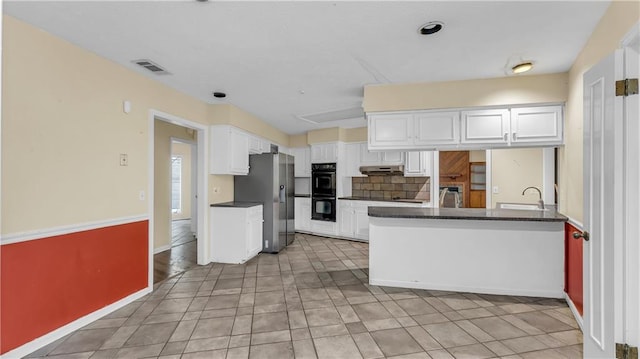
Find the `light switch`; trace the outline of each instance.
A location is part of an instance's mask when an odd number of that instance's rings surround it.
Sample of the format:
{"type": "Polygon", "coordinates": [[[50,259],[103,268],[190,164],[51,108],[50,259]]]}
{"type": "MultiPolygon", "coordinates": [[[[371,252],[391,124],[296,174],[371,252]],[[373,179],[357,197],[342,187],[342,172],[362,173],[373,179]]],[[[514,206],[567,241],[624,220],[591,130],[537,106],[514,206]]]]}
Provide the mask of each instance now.
{"type": "Polygon", "coordinates": [[[120,154],[120,166],[128,166],[128,155],[126,154],[120,154]]]}
{"type": "Polygon", "coordinates": [[[140,201],[144,201],[145,199],[145,192],[144,190],[140,190],[139,193],[139,199],[140,201]]]}
{"type": "Polygon", "coordinates": [[[493,194],[498,194],[499,192],[499,187],[497,186],[493,186],[493,191],[492,189],[493,194]]]}

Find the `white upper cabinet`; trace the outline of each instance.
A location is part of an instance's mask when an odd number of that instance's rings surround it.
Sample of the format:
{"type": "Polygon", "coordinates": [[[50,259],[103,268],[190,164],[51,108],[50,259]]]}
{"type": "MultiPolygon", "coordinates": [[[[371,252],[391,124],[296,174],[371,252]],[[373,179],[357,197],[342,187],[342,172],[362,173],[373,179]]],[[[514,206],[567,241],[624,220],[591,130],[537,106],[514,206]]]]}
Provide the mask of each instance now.
{"type": "Polygon", "coordinates": [[[405,153],[405,160],[404,175],[407,177],[431,176],[433,171],[433,159],[434,151],[411,151],[405,153]]]}
{"type": "Polygon", "coordinates": [[[225,125],[216,125],[210,127],[211,136],[210,173],[214,174],[247,175],[249,170],[249,137],[246,133],[242,132],[231,126],[225,125]]]}
{"type": "Polygon", "coordinates": [[[326,143],[324,144],[315,144],[311,145],[311,163],[333,163],[337,162],[338,158],[338,147],[337,143],[326,143]]]}
{"type": "Polygon", "coordinates": [[[270,142],[259,137],[253,136],[249,136],[249,153],[252,154],[257,154],[266,153],[270,152],[270,142]]]}
{"type": "Polygon", "coordinates": [[[311,172],[310,147],[302,147],[300,148],[291,148],[290,151],[294,157],[294,173],[295,177],[311,177],[311,172]]]}
{"type": "Polygon", "coordinates": [[[505,109],[489,109],[485,110],[462,111],[461,116],[462,130],[461,143],[466,144],[480,144],[503,145],[505,146],[509,144],[509,137],[510,117],[509,110],[505,109]]]}
{"type": "Polygon", "coordinates": [[[345,146],[345,157],[346,161],[345,172],[345,176],[350,177],[357,177],[364,176],[360,173],[359,168],[362,164],[361,154],[362,152],[362,148],[366,149],[366,143],[347,143],[345,146]]]}
{"type": "Polygon", "coordinates": [[[396,151],[386,151],[381,153],[381,164],[402,164],[404,160],[404,152],[396,151]]]}
{"type": "Polygon", "coordinates": [[[346,159],[346,170],[345,175],[349,177],[363,177],[359,169],[361,166],[384,165],[396,165],[404,163],[404,152],[398,151],[369,151],[366,141],[361,143],[349,143],[345,145],[346,159]]]}
{"type": "Polygon", "coordinates": [[[562,106],[543,106],[541,107],[533,107],[511,108],[511,143],[527,143],[562,144],[563,140],[562,106]]]}
{"type": "Polygon", "coordinates": [[[456,146],[459,141],[459,111],[435,112],[428,112],[416,112],[404,114],[373,114],[368,116],[369,132],[369,149],[409,149],[422,147],[449,146],[456,146]]]}
{"type": "Polygon", "coordinates": [[[368,120],[369,140],[369,148],[378,148],[382,149],[391,148],[397,148],[405,146],[411,142],[412,138],[410,132],[413,126],[413,114],[380,114],[370,115],[368,120]]]}
{"type": "Polygon", "coordinates": [[[514,107],[465,109],[446,111],[413,111],[386,113],[367,113],[369,135],[368,146],[369,150],[415,150],[482,149],[510,147],[557,146],[563,144],[563,120],[562,105],[548,106],[514,107]]]}
{"type": "Polygon", "coordinates": [[[360,164],[364,166],[367,165],[375,165],[380,164],[380,152],[370,151],[369,152],[367,143],[363,143],[359,145],[360,151],[360,164]]]}
{"type": "Polygon", "coordinates": [[[414,115],[413,138],[413,143],[422,146],[447,145],[457,145],[459,141],[459,117],[460,115],[458,111],[451,111],[447,112],[419,112],[414,115]]]}

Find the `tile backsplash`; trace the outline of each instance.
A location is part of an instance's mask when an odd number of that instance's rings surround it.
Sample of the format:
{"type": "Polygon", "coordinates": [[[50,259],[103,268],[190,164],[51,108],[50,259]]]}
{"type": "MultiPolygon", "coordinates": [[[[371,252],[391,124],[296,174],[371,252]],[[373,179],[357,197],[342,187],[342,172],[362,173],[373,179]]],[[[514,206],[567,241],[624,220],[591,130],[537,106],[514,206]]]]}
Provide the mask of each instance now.
{"type": "Polygon", "coordinates": [[[415,177],[393,176],[370,176],[366,177],[352,177],[352,196],[373,199],[384,199],[388,200],[397,199],[405,199],[430,200],[430,194],[429,190],[430,184],[430,177],[415,177]]]}

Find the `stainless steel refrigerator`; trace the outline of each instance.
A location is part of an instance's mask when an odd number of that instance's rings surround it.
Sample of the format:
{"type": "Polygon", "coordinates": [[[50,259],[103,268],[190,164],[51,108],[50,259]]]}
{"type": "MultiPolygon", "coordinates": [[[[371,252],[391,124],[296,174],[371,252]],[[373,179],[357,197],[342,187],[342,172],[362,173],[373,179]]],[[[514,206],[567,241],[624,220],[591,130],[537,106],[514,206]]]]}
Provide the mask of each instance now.
{"type": "Polygon", "coordinates": [[[276,253],[293,242],[294,238],[294,160],[293,156],[280,153],[265,153],[249,155],[249,174],[245,176],[234,176],[234,201],[244,201],[259,202],[263,203],[264,221],[263,226],[263,252],[276,253]]]}

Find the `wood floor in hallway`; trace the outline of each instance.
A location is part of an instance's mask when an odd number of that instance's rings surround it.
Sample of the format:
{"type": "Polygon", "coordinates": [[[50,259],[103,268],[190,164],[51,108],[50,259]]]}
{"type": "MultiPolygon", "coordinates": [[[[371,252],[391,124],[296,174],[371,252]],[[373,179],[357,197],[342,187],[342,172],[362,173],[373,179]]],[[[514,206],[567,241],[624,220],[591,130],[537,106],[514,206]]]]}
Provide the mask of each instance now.
{"type": "Polygon", "coordinates": [[[196,238],[191,231],[191,220],[176,220],[172,222],[172,247],[169,249],[154,255],[154,284],[186,271],[197,266],[197,243],[196,238]]]}

